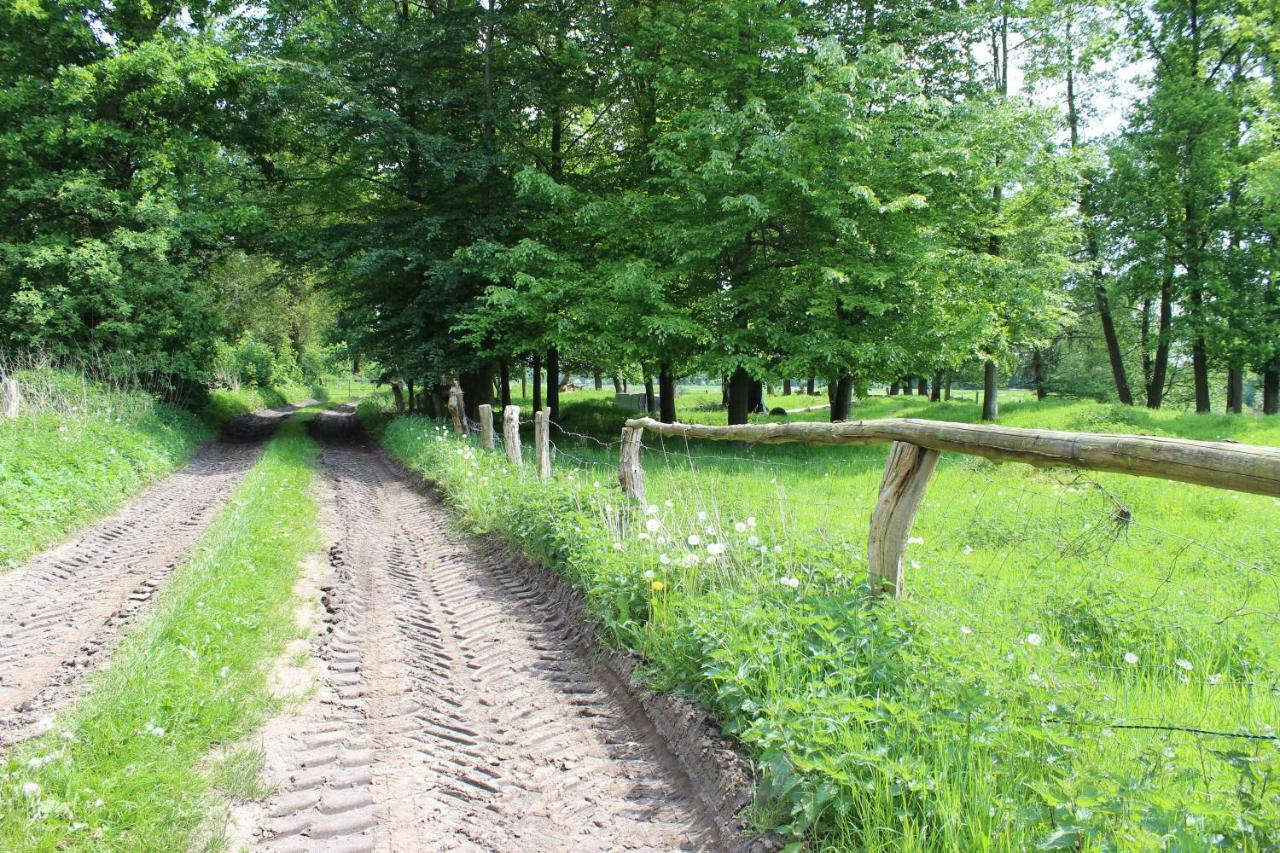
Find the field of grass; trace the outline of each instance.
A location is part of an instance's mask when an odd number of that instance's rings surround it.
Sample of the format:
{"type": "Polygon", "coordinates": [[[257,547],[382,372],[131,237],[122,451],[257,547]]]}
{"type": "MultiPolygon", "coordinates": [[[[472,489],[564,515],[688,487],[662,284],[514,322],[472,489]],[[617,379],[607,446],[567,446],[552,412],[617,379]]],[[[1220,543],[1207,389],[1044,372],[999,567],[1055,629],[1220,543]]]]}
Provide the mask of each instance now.
{"type": "Polygon", "coordinates": [[[184,464],[196,448],[215,432],[207,420],[180,408],[160,403],[145,391],[92,382],[72,373],[45,369],[16,373],[24,394],[24,406],[18,418],[0,421],[0,572],[11,567],[57,541],[76,528],[112,510],[150,482],[184,464]]]}
{"type": "Polygon", "coordinates": [[[288,422],[212,523],[190,561],[178,568],[150,618],[128,631],[107,669],[95,676],[87,695],[68,711],[53,718],[48,733],[22,744],[0,762],[0,850],[185,850],[216,846],[220,829],[218,801],[254,792],[260,758],[254,751],[234,750],[211,762],[213,749],[235,744],[261,722],[271,705],[266,689],[266,663],[279,654],[293,629],[292,590],[304,554],[318,545],[314,503],[308,493],[317,450],[296,420],[288,422]]]}
{"type": "MultiPolygon", "coordinates": [[[[888,448],[741,447],[722,443],[683,444],[647,437],[644,461],[651,508],[629,507],[616,488],[616,437],[622,415],[595,392],[564,394],[552,481],[512,472],[503,456],[470,449],[421,418],[391,420],[381,436],[393,453],[440,482],[471,529],[501,535],[564,573],[582,589],[615,643],[643,650],[652,683],[698,697],[754,759],[762,774],[757,820],[819,848],[897,850],[996,849],[1275,849],[1280,843],[1280,746],[1272,728],[1280,717],[1277,623],[1280,618],[1280,501],[1121,475],[1044,471],[945,454],[913,531],[903,602],[870,602],[865,595],[865,534],[888,448]]],[[[1280,445],[1280,419],[1163,413],[1014,393],[1002,398],[1002,424],[1087,431],[1133,432],[1280,445]]],[[[909,416],[975,421],[979,410],[970,397],[944,405],[901,396],[860,401],[855,417],[909,416]]],[[[681,419],[723,423],[716,392],[681,397],[681,419]]],[[[770,405],[804,406],[805,397],[772,398],[770,405]]]]}

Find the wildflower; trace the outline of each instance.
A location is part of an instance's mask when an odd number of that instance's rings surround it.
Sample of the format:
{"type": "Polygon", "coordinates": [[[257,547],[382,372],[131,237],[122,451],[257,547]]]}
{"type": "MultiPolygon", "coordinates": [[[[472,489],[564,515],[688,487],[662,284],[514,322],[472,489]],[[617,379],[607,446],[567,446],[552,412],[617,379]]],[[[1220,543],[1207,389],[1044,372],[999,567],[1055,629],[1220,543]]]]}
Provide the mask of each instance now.
{"type": "Polygon", "coordinates": [[[696,534],[690,534],[687,538],[687,544],[692,547],[698,546],[701,542],[701,537],[696,534]]]}
{"type": "Polygon", "coordinates": [[[967,626],[962,626],[960,630],[962,634],[967,635],[972,634],[972,629],[967,626]]]}
{"type": "Polygon", "coordinates": [[[1123,657],[1124,661],[1130,665],[1137,664],[1139,659],[1135,653],[1130,652],[1126,652],[1123,657]]]}
{"type": "Polygon", "coordinates": [[[668,499],[664,501],[664,505],[668,508],[672,508],[674,505],[673,501],[670,499],[668,499]]]}
{"type": "Polygon", "coordinates": [[[640,541],[647,541],[650,539],[650,535],[646,532],[638,532],[637,539],[640,541]]]}
{"type": "Polygon", "coordinates": [[[963,555],[968,555],[972,554],[974,549],[971,547],[966,545],[962,550],[963,555]]]}
{"type": "Polygon", "coordinates": [[[1221,673],[1212,674],[1206,679],[1208,684],[1212,685],[1216,685],[1221,682],[1223,677],[1221,673]]]}
{"type": "Polygon", "coordinates": [[[722,543],[715,542],[707,544],[708,553],[713,556],[719,556],[725,554],[726,546],[722,543]]]}
{"type": "Polygon", "coordinates": [[[659,558],[660,564],[665,565],[670,564],[671,560],[669,556],[665,554],[661,554],[659,558]]]}
{"type": "Polygon", "coordinates": [[[796,577],[784,576],[780,580],[781,584],[792,589],[798,588],[800,581],[796,577]]]}
{"type": "Polygon", "coordinates": [[[707,521],[707,513],[704,511],[698,511],[697,516],[698,521],[707,521]]]}
{"type": "Polygon", "coordinates": [[[655,576],[654,570],[646,570],[642,575],[647,579],[652,580],[655,576]]]}
{"type": "Polygon", "coordinates": [[[1031,633],[1026,636],[1025,641],[1027,644],[1038,647],[1042,645],[1043,641],[1042,637],[1037,633],[1031,633]]]}
{"type": "Polygon", "coordinates": [[[1191,671],[1193,667],[1192,663],[1186,659],[1180,658],[1175,661],[1177,666],[1187,671],[1191,671]]]}
{"type": "Polygon", "coordinates": [[[911,568],[916,569],[921,568],[921,563],[917,560],[910,561],[911,568]]]}
{"type": "Polygon", "coordinates": [[[924,538],[920,537],[913,536],[908,538],[908,544],[915,545],[920,545],[924,544],[924,538]]]}
{"type": "Polygon", "coordinates": [[[662,527],[661,523],[658,519],[652,518],[646,521],[646,529],[651,533],[655,533],[662,527]]]}
{"type": "Polygon", "coordinates": [[[648,505],[645,509],[645,515],[650,516],[656,515],[660,509],[655,505],[648,505]]]}
{"type": "Polygon", "coordinates": [[[71,730],[61,732],[61,738],[66,741],[73,742],[77,739],[75,735],[71,730]]]}
{"type": "Polygon", "coordinates": [[[689,553],[683,557],[682,561],[685,566],[691,566],[695,565],[699,562],[699,558],[697,554],[689,553]]]}
{"type": "Polygon", "coordinates": [[[758,537],[751,535],[747,541],[749,546],[754,547],[758,545],[759,541],[758,537]]]}
{"type": "Polygon", "coordinates": [[[773,548],[774,553],[781,553],[783,548],[779,545],[775,545],[773,548]]]}
{"type": "Polygon", "coordinates": [[[747,526],[751,528],[755,528],[757,524],[757,519],[753,516],[749,516],[746,520],[747,526]]]}
{"type": "Polygon", "coordinates": [[[38,798],[41,792],[41,788],[39,784],[34,782],[27,782],[22,785],[21,790],[24,797],[31,799],[38,798]]]}
{"type": "Polygon", "coordinates": [[[651,584],[651,589],[655,592],[661,592],[665,590],[666,586],[663,582],[658,580],[654,580],[651,584]]]}
{"type": "Polygon", "coordinates": [[[613,545],[613,549],[616,550],[621,550],[622,546],[621,542],[614,541],[613,545]]]}

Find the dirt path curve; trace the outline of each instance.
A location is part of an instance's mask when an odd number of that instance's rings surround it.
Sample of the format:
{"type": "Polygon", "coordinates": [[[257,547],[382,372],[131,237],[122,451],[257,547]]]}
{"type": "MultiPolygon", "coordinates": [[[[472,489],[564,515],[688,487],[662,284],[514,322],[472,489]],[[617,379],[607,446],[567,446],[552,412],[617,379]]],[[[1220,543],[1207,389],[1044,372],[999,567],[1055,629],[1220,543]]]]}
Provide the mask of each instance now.
{"type": "Polygon", "coordinates": [[[278,792],[260,816],[256,839],[266,850],[504,851],[719,850],[722,841],[692,794],[688,780],[647,720],[579,645],[572,628],[515,568],[448,533],[447,511],[409,486],[380,452],[368,446],[329,444],[322,453],[337,540],[329,552],[333,575],[324,597],[331,629],[320,645],[324,663],[319,688],[297,717],[279,718],[264,734],[269,779],[278,792]]]}
{"type": "Polygon", "coordinates": [[[202,447],[184,468],[153,485],[119,511],[0,578],[0,747],[24,738],[37,721],[70,700],[82,675],[105,657],[124,623],[146,605],[203,533],[215,513],[257,459],[274,427],[299,407],[286,406],[234,420],[230,434],[234,440],[217,440],[202,447]]]}

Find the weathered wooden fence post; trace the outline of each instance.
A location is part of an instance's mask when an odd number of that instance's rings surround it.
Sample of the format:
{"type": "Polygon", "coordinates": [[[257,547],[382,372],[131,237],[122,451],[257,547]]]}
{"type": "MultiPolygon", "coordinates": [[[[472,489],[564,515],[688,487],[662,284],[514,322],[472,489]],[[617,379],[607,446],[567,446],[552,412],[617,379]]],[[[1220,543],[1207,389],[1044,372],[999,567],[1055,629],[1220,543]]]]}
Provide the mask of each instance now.
{"type": "Polygon", "coordinates": [[[647,503],[640,453],[642,448],[643,428],[624,427],[622,431],[620,455],[619,482],[624,492],[641,503],[647,503]]]}
{"type": "Polygon", "coordinates": [[[506,451],[510,462],[517,467],[522,466],[523,460],[521,449],[521,443],[519,431],[519,407],[515,405],[509,405],[504,408],[504,424],[503,428],[506,451]]]}
{"type": "Polygon", "coordinates": [[[19,387],[14,379],[5,377],[0,382],[0,419],[11,419],[18,416],[21,406],[21,399],[19,387]]]}
{"type": "Polygon", "coordinates": [[[549,477],[551,472],[550,444],[549,411],[545,408],[535,412],[535,446],[536,468],[538,477],[543,478],[549,477]]]}
{"type": "Polygon", "coordinates": [[[912,524],[938,461],[939,453],[907,442],[895,441],[885,467],[878,499],[871,517],[867,552],[871,587],[874,592],[891,593],[895,599],[901,597],[904,586],[902,563],[912,524]]]}
{"type": "Polygon", "coordinates": [[[494,440],[494,432],[492,406],[489,404],[480,404],[478,407],[478,413],[480,421],[481,439],[482,447],[487,450],[493,450],[495,445],[494,440]]]}
{"type": "Polygon", "coordinates": [[[452,419],[454,430],[458,435],[466,435],[464,398],[462,390],[455,386],[450,390],[449,407],[452,419]]]}

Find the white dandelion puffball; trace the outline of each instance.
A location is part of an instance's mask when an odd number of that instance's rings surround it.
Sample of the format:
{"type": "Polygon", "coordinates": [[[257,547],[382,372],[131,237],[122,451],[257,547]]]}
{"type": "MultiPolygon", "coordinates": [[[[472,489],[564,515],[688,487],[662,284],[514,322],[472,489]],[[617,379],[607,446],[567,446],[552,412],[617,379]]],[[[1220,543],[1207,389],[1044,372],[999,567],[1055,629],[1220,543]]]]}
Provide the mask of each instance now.
{"type": "Polygon", "coordinates": [[[1139,658],[1135,653],[1131,652],[1126,652],[1123,657],[1125,662],[1131,665],[1138,663],[1139,658]]]}
{"type": "Polygon", "coordinates": [[[697,534],[690,534],[687,538],[687,544],[692,547],[698,546],[701,542],[701,537],[697,534]]]}
{"type": "Polygon", "coordinates": [[[646,521],[646,529],[651,533],[657,532],[662,527],[661,523],[658,519],[652,518],[646,521]]]}
{"type": "Polygon", "coordinates": [[[750,516],[746,519],[746,523],[748,527],[755,528],[757,524],[756,517],[750,516]]]}
{"type": "Polygon", "coordinates": [[[745,533],[747,529],[747,525],[742,522],[737,522],[734,524],[734,528],[737,533],[745,533]]]}
{"type": "Polygon", "coordinates": [[[726,546],[722,543],[715,542],[707,544],[708,553],[713,556],[719,556],[725,554],[726,546]]]}
{"type": "Polygon", "coordinates": [[[1037,633],[1031,633],[1026,636],[1025,641],[1028,644],[1034,646],[1041,646],[1043,642],[1042,636],[1037,633]]]}
{"type": "Polygon", "coordinates": [[[31,799],[39,797],[41,792],[41,788],[39,784],[34,782],[27,782],[22,785],[21,790],[24,797],[31,799]]]}

